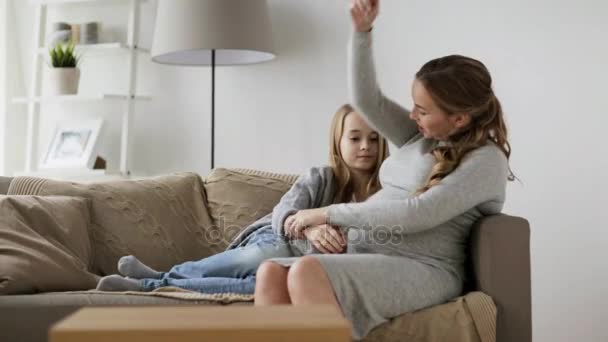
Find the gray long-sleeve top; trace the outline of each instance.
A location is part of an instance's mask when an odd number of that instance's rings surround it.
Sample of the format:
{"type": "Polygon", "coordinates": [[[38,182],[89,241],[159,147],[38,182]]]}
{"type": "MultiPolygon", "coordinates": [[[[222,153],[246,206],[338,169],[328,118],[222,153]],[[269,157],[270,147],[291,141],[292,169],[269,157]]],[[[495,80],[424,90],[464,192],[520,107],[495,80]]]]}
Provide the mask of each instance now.
{"type": "Polygon", "coordinates": [[[349,69],[352,100],[354,106],[370,125],[397,147],[381,168],[379,175],[382,189],[366,201],[361,203],[335,204],[328,207],[328,216],[331,224],[349,228],[349,253],[379,253],[393,255],[401,255],[460,266],[464,258],[464,246],[472,225],[482,216],[500,213],[504,203],[508,170],[507,158],[497,146],[491,142],[465,156],[459,166],[437,185],[420,195],[414,196],[415,191],[424,183],[436,161],[429,152],[435,147],[445,143],[425,138],[417,131],[417,124],[409,118],[409,111],[384,96],[377,84],[371,46],[371,33],[356,33],[352,36],[349,69]]]}

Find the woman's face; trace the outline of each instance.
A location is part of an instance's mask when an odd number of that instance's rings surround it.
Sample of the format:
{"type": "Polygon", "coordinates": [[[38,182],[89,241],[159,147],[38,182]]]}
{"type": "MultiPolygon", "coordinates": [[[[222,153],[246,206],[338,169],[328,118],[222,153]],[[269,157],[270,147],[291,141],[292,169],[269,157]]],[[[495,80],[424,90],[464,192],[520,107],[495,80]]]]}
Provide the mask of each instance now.
{"type": "Polygon", "coordinates": [[[412,97],[414,101],[414,107],[410,114],[410,119],[414,120],[418,125],[419,131],[428,139],[447,140],[448,136],[452,134],[461,126],[457,121],[459,119],[458,115],[449,115],[443,111],[435,104],[430,95],[420,81],[415,80],[412,87],[412,97]]]}
{"type": "Polygon", "coordinates": [[[377,162],[379,146],[379,136],[377,132],[371,129],[359,114],[355,112],[348,113],[344,120],[343,132],[340,141],[340,150],[343,159],[348,167],[352,170],[368,173],[374,170],[377,162]]]}

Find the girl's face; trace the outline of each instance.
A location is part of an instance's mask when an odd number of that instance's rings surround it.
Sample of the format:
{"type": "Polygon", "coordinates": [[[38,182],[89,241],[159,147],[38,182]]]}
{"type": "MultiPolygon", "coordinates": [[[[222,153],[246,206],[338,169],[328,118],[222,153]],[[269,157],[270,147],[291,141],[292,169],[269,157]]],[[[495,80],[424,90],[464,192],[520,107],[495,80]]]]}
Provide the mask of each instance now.
{"type": "Polygon", "coordinates": [[[345,116],[342,136],[340,140],[340,150],[343,159],[348,167],[352,170],[368,173],[373,172],[377,162],[379,146],[379,136],[377,132],[371,129],[359,114],[355,112],[351,112],[345,116]]]}
{"type": "Polygon", "coordinates": [[[418,125],[419,131],[428,139],[447,140],[449,135],[453,134],[465,122],[460,122],[462,119],[461,115],[448,115],[435,104],[430,95],[420,81],[415,80],[412,87],[412,95],[414,102],[414,107],[410,115],[410,119],[414,120],[418,125]]]}

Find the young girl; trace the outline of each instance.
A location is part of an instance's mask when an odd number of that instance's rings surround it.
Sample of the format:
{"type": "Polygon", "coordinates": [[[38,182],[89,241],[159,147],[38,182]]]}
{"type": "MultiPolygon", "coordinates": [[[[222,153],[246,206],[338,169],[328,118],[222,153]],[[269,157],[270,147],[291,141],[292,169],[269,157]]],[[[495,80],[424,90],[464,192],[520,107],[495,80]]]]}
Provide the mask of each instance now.
{"type": "Polygon", "coordinates": [[[134,256],[123,256],[118,263],[118,270],[122,275],[103,276],[96,289],[106,291],[151,291],[159,287],[174,286],[204,293],[233,293],[250,294],[254,292],[256,270],[263,261],[271,258],[299,256],[316,253],[343,253],[346,245],[343,234],[330,225],[320,224],[309,228],[300,234],[290,233],[289,239],[284,228],[293,224],[293,215],[300,210],[320,207],[338,203],[363,201],[379,190],[378,173],[381,165],[388,155],[387,143],[348,105],[344,105],[335,113],[332,123],[330,141],[330,166],[310,168],[282,198],[271,213],[252,224],[236,237],[224,252],[196,261],[192,261],[177,265],[167,272],[160,272],[152,269],[141,262],[134,256]]]}

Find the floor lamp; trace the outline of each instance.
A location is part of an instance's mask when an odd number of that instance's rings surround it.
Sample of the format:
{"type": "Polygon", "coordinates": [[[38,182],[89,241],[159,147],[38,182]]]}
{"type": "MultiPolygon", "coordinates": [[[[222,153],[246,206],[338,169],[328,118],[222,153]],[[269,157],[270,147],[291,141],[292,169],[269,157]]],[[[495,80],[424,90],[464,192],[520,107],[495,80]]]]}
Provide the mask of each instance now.
{"type": "Polygon", "coordinates": [[[193,66],[211,66],[211,169],[214,169],[215,139],[215,65],[233,65],[257,63],[272,60],[275,56],[272,44],[271,27],[266,0],[159,0],[158,4],[151,55],[153,62],[167,64],[193,66]]]}

